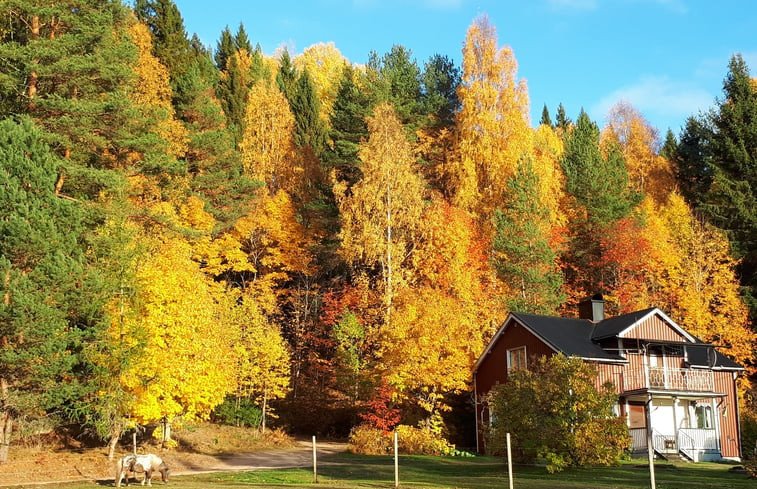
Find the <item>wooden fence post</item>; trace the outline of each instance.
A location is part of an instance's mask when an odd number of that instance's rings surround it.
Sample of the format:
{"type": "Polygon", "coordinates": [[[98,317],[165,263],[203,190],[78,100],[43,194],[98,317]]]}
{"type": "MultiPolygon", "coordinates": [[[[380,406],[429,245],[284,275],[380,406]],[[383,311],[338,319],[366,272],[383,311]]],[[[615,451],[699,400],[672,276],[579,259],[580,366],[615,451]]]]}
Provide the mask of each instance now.
{"type": "Polygon", "coordinates": [[[395,488],[399,488],[399,482],[398,459],[398,434],[395,430],[394,435],[394,458],[395,480],[395,488]]]}
{"type": "Polygon", "coordinates": [[[312,438],[313,461],[313,479],[314,483],[318,483],[317,476],[317,452],[316,437],[315,434],[312,438]]]}
{"type": "Polygon", "coordinates": [[[509,431],[506,435],[507,452],[508,462],[509,489],[513,489],[513,478],[512,467],[511,444],[511,439],[509,431]]]}

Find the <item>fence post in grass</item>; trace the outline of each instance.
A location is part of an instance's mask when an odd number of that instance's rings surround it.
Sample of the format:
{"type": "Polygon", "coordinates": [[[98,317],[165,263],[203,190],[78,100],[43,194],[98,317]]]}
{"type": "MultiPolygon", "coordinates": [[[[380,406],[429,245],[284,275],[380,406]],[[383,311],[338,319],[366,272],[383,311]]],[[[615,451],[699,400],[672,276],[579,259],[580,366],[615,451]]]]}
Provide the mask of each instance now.
{"type": "Polygon", "coordinates": [[[316,438],[315,434],[312,438],[313,461],[313,479],[314,483],[318,483],[317,476],[317,453],[316,442],[316,438]]]}
{"type": "Polygon", "coordinates": [[[506,435],[507,452],[508,462],[509,489],[513,489],[513,481],[512,466],[511,445],[511,441],[510,434],[509,431],[506,435]]]}
{"type": "Polygon", "coordinates": [[[654,450],[653,433],[651,419],[651,410],[652,398],[649,394],[647,403],[645,404],[647,431],[647,444],[651,489],[656,489],[654,458],[654,450]]]}
{"type": "Polygon", "coordinates": [[[398,434],[396,430],[394,433],[394,459],[395,481],[395,488],[399,488],[399,482],[398,459],[398,434]]]}

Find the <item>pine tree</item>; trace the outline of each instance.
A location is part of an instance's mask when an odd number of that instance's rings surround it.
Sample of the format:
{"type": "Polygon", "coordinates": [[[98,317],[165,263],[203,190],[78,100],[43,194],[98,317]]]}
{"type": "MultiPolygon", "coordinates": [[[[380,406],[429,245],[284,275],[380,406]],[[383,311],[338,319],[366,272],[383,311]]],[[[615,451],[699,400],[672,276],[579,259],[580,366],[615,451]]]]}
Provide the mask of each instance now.
{"type": "Polygon", "coordinates": [[[0,464],[6,462],[14,424],[24,420],[31,422],[50,415],[84,395],[84,376],[88,370],[82,351],[103,317],[103,303],[92,291],[94,278],[86,264],[84,244],[86,216],[81,203],[58,197],[55,193],[55,185],[62,162],[42,141],[41,134],[27,119],[20,124],[5,119],[0,124],[0,160],[4,163],[0,175],[0,212],[4,217],[0,222],[0,464]]]}
{"type": "Polygon", "coordinates": [[[368,66],[369,78],[372,82],[368,89],[371,90],[376,103],[387,102],[393,105],[399,118],[411,139],[415,138],[415,131],[420,125],[422,113],[420,71],[415,60],[411,58],[411,51],[400,45],[394,45],[389,52],[379,59],[375,53],[368,66]]]}
{"type": "Polygon", "coordinates": [[[435,124],[441,127],[451,127],[454,123],[454,118],[461,105],[457,96],[457,91],[461,77],[460,69],[454,66],[454,62],[446,56],[435,54],[425,63],[423,72],[421,76],[422,86],[422,99],[425,113],[434,116],[438,122],[435,124]]]}
{"type": "Polygon", "coordinates": [[[48,141],[54,150],[71,162],[61,172],[60,188],[70,195],[96,195],[108,182],[107,174],[97,169],[128,166],[132,163],[134,154],[147,152],[160,143],[145,127],[144,117],[131,101],[138,52],[130,37],[129,25],[135,21],[127,9],[118,2],[91,0],[80,2],[57,2],[48,6],[39,6],[20,0],[7,0],[0,37],[0,116],[27,114],[46,131],[48,141]]]}
{"type": "Polygon", "coordinates": [[[153,54],[168,68],[174,96],[174,106],[178,107],[179,101],[185,99],[180,81],[186,76],[193,62],[193,52],[184,25],[183,19],[175,3],[171,0],[136,0],[134,10],[139,20],[147,24],[152,34],[153,54]]]}
{"type": "Polygon", "coordinates": [[[538,199],[540,185],[539,180],[529,160],[522,160],[515,175],[508,181],[507,188],[508,199],[502,210],[497,209],[494,215],[496,230],[493,246],[495,266],[499,277],[509,288],[511,292],[507,299],[507,306],[510,311],[514,311],[552,315],[565,298],[561,290],[562,276],[557,266],[557,255],[549,243],[551,233],[550,224],[550,209],[538,199]]]}

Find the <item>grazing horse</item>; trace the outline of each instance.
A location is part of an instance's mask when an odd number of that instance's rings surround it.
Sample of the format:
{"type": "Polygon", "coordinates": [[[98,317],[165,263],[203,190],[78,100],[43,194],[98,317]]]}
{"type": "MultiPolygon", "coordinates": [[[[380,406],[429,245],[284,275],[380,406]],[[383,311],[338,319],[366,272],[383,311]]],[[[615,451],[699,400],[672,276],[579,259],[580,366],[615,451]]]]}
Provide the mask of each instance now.
{"type": "Polygon", "coordinates": [[[119,460],[116,466],[116,478],[115,483],[116,487],[120,487],[125,476],[126,485],[130,484],[128,473],[130,472],[134,475],[139,472],[144,473],[144,477],[141,483],[142,486],[146,482],[151,486],[152,473],[156,470],[161,473],[161,477],[164,483],[168,483],[170,472],[168,466],[163,462],[161,458],[153,454],[148,454],[144,455],[128,455],[119,460]]]}

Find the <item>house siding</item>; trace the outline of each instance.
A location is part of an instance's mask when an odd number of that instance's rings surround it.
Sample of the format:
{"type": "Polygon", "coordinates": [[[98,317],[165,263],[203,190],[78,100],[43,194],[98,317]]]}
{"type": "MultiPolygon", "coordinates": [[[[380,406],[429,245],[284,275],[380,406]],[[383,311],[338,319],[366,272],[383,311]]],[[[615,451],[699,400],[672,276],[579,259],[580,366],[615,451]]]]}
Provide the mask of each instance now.
{"type": "Polygon", "coordinates": [[[554,355],[555,351],[527,329],[513,319],[497,339],[488,353],[488,357],[481,362],[475,374],[476,414],[478,437],[478,452],[485,453],[485,442],[483,438],[482,423],[488,422],[489,414],[484,401],[487,393],[496,385],[507,381],[507,350],[525,346],[529,365],[537,357],[554,355]]]}
{"type": "Polygon", "coordinates": [[[717,410],[717,416],[721,431],[720,444],[721,442],[721,452],[723,457],[734,458],[740,457],[739,430],[738,424],[736,387],[733,377],[733,372],[729,371],[717,371],[714,373],[715,381],[715,391],[726,394],[717,410]]]}
{"type": "Polygon", "coordinates": [[[647,339],[680,342],[689,340],[676,330],[660,317],[654,314],[623,335],[623,338],[630,338],[647,339]]]}

